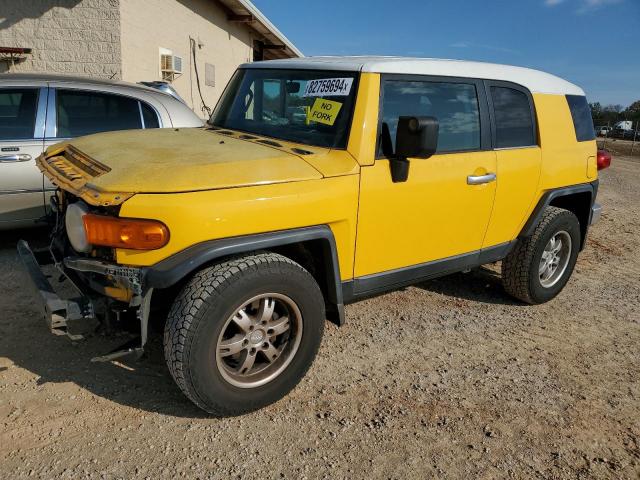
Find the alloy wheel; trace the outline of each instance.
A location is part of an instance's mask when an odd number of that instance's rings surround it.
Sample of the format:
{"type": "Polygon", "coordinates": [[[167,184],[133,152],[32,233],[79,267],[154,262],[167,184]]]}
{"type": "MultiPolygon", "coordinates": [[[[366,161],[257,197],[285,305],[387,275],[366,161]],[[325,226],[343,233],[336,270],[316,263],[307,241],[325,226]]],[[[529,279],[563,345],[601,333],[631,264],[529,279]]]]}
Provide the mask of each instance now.
{"type": "Polygon", "coordinates": [[[254,388],[270,382],[283,372],[292,361],[298,349],[302,336],[302,316],[298,307],[292,299],[284,295],[272,293],[266,293],[252,298],[242,304],[226,322],[217,341],[216,350],[216,365],[220,373],[227,382],[239,388],[254,388]]]}
{"type": "Polygon", "coordinates": [[[567,268],[571,254],[572,248],[572,242],[571,237],[567,231],[559,231],[552,236],[545,247],[540,261],[538,273],[541,285],[546,288],[551,288],[560,280],[567,268]]]}

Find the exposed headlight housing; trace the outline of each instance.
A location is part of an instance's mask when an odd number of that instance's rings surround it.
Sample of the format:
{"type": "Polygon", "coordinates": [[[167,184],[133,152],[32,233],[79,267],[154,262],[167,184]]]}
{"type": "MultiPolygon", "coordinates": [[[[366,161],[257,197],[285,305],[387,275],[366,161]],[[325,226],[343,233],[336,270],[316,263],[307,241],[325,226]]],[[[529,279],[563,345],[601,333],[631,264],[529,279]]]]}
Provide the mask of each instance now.
{"type": "Polygon", "coordinates": [[[91,251],[92,247],[87,238],[84,225],[83,217],[89,213],[89,207],[83,202],[79,201],[71,204],[67,207],[65,217],[65,225],[68,238],[72,246],[77,252],[88,253],[91,251]]]}

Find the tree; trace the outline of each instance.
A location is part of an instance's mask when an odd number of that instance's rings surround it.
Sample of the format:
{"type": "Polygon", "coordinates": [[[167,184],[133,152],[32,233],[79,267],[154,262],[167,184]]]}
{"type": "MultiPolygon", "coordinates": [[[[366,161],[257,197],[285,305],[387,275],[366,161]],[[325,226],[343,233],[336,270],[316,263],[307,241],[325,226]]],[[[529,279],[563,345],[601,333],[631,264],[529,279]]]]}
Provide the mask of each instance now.
{"type": "Polygon", "coordinates": [[[635,122],[640,122],[640,100],[634,102],[623,112],[626,117],[634,121],[635,122]]]}
{"type": "Polygon", "coordinates": [[[630,105],[625,109],[622,105],[616,104],[611,104],[603,106],[598,102],[589,104],[591,109],[592,117],[595,125],[608,125],[612,126],[619,121],[626,120],[630,120],[634,122],[634,126],[639,124],[640,120],[640,100],[637,100],[630,105]]]}
{"type": "Polygon", "coordinates": [[[621,105],[609,105],[603,106],[598,102],[591,104],[592,117],[595,125],[606,125],[613,126],[616,122],[620,120],[620,113],[618,113],[624,109],[621,105]]]}
{"type": "Polygon", "coordinates": [[[638,100],[634,102],[627,108],[627,112],[628,111],[632,113],[640,113],[640,100],[638,100]]]}
{"type": "Polygon", "coordinates": [[[609,104],[611,105],[606,105],[603,109],[604,112],[606,112],[621,113],[624,109],[623,105],[618,104],[609,104]]]}

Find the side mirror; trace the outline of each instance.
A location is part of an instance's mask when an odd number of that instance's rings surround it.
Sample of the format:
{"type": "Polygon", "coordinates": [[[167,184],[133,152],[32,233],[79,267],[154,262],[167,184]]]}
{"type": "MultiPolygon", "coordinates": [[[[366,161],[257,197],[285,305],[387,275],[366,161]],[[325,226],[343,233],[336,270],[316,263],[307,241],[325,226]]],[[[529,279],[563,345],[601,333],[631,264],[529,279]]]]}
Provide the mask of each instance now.
{"type": "Polygon", "coordinates": [[[301,84],[297,82],[287,82],[286,85],[286,92],[289,94],[295,94],[299,93],[301,88],[301,84]]]}
{"type": "Polygon", "coordinates": [[[439,126],[438,120],[434,117],[424,117],[403,116],[399,117],[396,137],[395,153],[390,162],[392,179],[394,183],[407,181],[409,170],[409,158],[418,158],[425,159],[430,157],[436,153],[438,140],[439,126]]]}

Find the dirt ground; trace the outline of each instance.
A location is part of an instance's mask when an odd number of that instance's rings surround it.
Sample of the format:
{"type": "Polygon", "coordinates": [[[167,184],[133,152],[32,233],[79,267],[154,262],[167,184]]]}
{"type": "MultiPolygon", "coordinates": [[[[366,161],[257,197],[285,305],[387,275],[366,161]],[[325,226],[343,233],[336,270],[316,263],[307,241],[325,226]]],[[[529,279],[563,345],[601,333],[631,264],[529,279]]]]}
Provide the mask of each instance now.
{"type": "Polygon", "coordinates": [[[631,156],[640,158],[640,135],[637,142],[633,142],[628,140],[624,140],[612,138],[603,138],[599,137],[597,141],[599,147],[608,150],[613,156],[631,156]]]}
{"type": "Polygon", "coordinates": [[[599,200],[605,208],[601,222],[594,228],[571,281],[560,297],[546,305],[526,306],[513,301],[503,290],[493,268],[455,275],[347,306],[347,324],[340,329],[329,323],[319,356],[304,381],[282,401],[259,412],[233,419],[210,419],[181,395],[164,366],[159,338],[153,338],[148,358],[123,365],[90,363],[88,359],[117,345],[120,341],[99,336],[77,344],[49,334],[27,289],[13,248],[19,235],[37,241],[43,232],[2,233],[0,249],[0,478],[259,478],[537,478],[558,479],[591,478],[640,479],[640,187],[640,158],[615,157],[612,168],[602,174],[599,200]]]}

